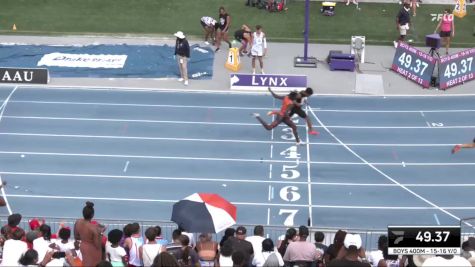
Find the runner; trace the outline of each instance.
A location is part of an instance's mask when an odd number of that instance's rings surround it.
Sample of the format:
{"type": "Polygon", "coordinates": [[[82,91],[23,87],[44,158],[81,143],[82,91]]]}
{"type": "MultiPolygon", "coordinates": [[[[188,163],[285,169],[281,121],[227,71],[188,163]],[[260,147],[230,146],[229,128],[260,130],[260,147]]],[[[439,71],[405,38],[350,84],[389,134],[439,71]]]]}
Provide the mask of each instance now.
{"type": "MultiPolygon", "coordinates": [[[[308,127],[309,134],[313,135],[317,135],[320,133],[313,129],[312,123],[310,119],[307,115],[302,109],[302,99],[305,103],[307,101],[306,98],[310,97],[313,93],[313,89],[307,86],[306,90],[301,90],[303,91],[298,92],[298,94],[293,107],[289,114],[289,117],[291,117],[295,114],[304,119],[305,119],[308,127]]],[[[278,99],[282,99],[285,97],[276,94],[272,91],[270,87],[268,89],[274,98],[278,99]]]]}
{"type": "Polygon", "coordinates": [[[292,121],[289,116],[291,110],[294,105],[294,101],[295,101],[298,94],[297,92],[292,92],[288,95],[282,98],[282,105],[280,111],[270,111],[267,115],[277,115],[273,122],[269,125],[261,118],[259,113],[253,113],[252,115],[263,125],[265,129],[270,130],[276,127],[283,122],[291,128],[295,138],[297,145],[301,145],[302,144],[298,135],[297,127],[292,121]]]}
{"type": "Polygon", "coordinates": [[[475,137],[472,143],[462,144],[455,145],[453,149],[452,150],[452,154],[459,152],[462,148],[475,148],[475,137]]]}

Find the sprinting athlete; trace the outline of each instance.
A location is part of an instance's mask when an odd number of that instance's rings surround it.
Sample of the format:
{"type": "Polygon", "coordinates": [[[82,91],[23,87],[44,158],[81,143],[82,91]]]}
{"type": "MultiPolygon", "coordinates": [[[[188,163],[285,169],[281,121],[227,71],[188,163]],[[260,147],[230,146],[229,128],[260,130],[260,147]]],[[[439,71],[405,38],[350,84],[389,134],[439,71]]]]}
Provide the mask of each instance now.
{"type": "Polygon", "coordinates": [[[475,137],[472,143],[463,144],[459,144],[454,146],[451,152],[452,152],[452,154],[459,152],[462,148],[475,148],[475,137]]]}
{"type": "MultiPolygon", "coordinates": [[[[302,99],[310,97],[313,93],[313,89],[309,87],[297,93],[297,96],[291,111],[290,110],[289,117],[291,117],[295,114],[304,119],[305,119],[308,127],[309,134],[313,135],[317,135],[320,133],[313,129],[312,123],[310,119],[302,108],[302,99]]],[[[276,94],[272,91],[270,87],[268,87],[269,92],[271,93],[274,98],[278,99],[282,99],[285,97],[276,94]]]]}
{"type": "Polygon", "coordinates": [[[259,113],[254,113],[251,115],[255,116],[258,121],[263,125],[265,129],[270,130],[276,127],[283,122],[291,128],[297,144],[298,145],[302,144],[298,135],[297,128],[295,124],[291,119],[289,115],[293,107],[298,93],[296,92],[291,92],[290,94],[282,98],[282,105],[280,111],[272,111],[267,114],[272,114],[277,115],[273,122],[269,125],[261,118],[259,113]]]}

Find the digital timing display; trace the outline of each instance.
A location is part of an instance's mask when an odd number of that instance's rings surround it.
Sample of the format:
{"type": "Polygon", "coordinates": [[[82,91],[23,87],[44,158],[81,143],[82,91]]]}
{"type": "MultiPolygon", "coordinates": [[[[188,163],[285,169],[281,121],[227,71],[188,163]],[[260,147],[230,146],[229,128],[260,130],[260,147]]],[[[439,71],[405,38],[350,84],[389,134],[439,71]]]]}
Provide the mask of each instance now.
{"type": "Polygon", "coordinates": [[[394,255],[430,255],[451,255],[460,254],[461,250],[461,230],[460,226],[388,226],[388,242],[389,254],[394,255]]]}
{"type": "Polygon", "coordinates": [[[469,81],[475,79],[475,65],[474,61],[475,53],[475,47],[467,50],[450,55],[445,56],[440,59],[439,64],[439,89],[446,89],[469,81]]]}
{"type": "Polygon", "coordinates": [[[422,86],[428,89],[431,83],[431,78],[436,64],[436,60],[428,54],[417,49],[403,42],[399,42],[396,51],[391,68],[392,70],[422,86]]]}

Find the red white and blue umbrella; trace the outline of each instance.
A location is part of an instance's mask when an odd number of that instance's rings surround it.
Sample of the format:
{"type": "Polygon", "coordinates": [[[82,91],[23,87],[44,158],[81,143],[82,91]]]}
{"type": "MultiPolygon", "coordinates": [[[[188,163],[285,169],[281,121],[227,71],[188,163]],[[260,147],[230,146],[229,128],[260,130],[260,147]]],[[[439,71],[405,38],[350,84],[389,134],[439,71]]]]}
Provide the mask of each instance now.
{"type": "Polygon", "coordinates": [[[236,207],[232,204],[217,194],[207,193],[195,193],[178,202],[173,205],[172,218],[170,219],[179,225],[183,229],[188,232],[199,233],[217,233],[230,227],[236,223],[236,207]]]}

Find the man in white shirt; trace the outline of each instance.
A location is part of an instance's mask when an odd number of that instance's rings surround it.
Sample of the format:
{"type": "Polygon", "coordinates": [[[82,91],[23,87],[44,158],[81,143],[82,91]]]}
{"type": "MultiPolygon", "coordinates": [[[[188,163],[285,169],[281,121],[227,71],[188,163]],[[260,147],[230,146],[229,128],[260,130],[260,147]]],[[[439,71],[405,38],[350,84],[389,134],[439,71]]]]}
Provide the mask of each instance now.
{"type": "Polygon", "coordinates": [[[254,234],[255,235],[246,237],[245,240],[250,242],[252,245],[254,253],[263,251],[262,250],[262,242],[265,238],[264,237],[264,229],[262,225],[258,225],[254,227],[254,234]]]}
{"type": "Polygon", "coordinates": [[[21,257],[28,249],[26,242],[20,240],[23,238],[24,231],[22,229],[18,228],[12,231],[12,239],[5,241],[3,249],[3,255],[2,266],[19,266],[18,260],[19,261],[21,257]]]}

